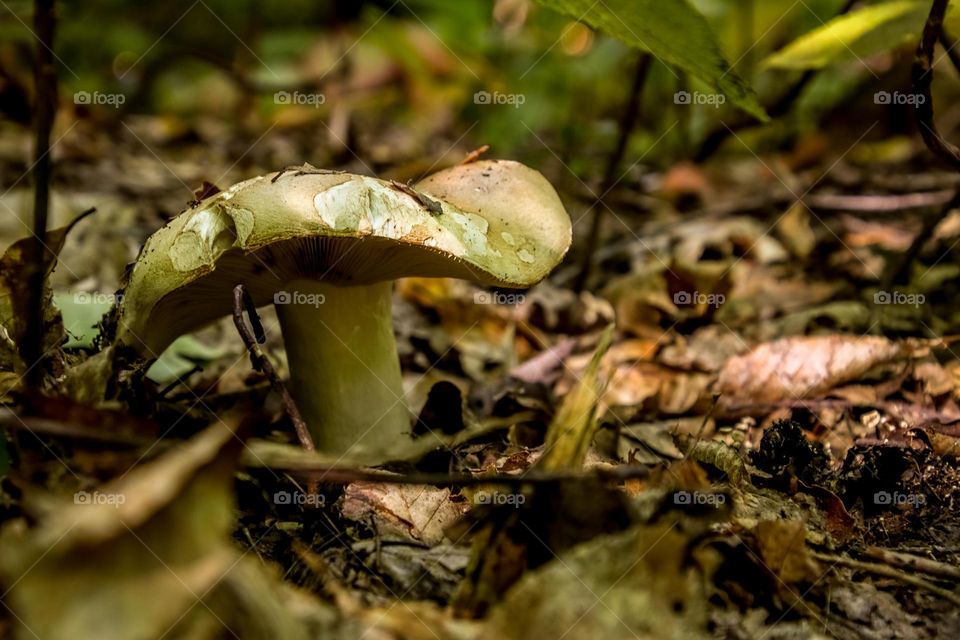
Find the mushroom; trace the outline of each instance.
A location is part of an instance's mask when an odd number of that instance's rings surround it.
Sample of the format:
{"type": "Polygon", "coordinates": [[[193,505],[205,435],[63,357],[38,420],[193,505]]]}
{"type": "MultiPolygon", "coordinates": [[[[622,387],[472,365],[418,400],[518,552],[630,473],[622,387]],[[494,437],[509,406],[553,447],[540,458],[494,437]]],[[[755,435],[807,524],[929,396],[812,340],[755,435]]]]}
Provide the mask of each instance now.
{"type": "Polygon", "coordinates": [[[194,204],[149,238],[129,276],[113,342],[116,351],[152,360],[175,339],[231,312],[233,287],[241,282],[257,306],[274,303],[280,322],[290,370],[290,388],[319,451],[339,455],[351,451],[386,458],[411,432],[391,318],[392,280],[406,276],[456,277],[488,285],[517,288],[530,286],[545,277],[562,259],[571,243],[571,223],[554,189],[540,173],[513,161],[481,161],[442,170],[412,187],[365,176],[313,169],[309,165],[247,180],[194,204]]]}

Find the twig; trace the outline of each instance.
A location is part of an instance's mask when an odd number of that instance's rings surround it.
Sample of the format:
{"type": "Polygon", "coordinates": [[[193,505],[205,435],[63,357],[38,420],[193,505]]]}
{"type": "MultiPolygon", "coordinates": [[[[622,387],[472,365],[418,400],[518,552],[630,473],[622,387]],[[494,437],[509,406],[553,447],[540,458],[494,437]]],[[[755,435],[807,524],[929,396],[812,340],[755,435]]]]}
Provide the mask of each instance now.
{"type": "Polygon", "coordinates": [[[803,200],[804,204],[814,209],[850,211],[876,213],[882,212],[888,213],[946,205],[955,195],[956,189],[935,190],[900,194],[868,194],[852,195],[824,193],[807,195],[803,200]]]}
{"type": "Polygon", "coordinates": [[[159,397],[164,397],[180,384],[186,385],[187,379],[195,373],[204,370],[199,364],[194,364],[192,368],[171,382],[158,393],[159,397]]]}
{"type": "Polygon", "coordinates": [[[643,53],[638,59],[627,104],[620,121],[618,142],[608,158],[600,188],[600,196],[591,208],[591,224],[579,273],[573,288],[577,293],[583,290],[590,275],[594,254],[597,248],[605,209],[605,195],[617,182],[617,171],[623,159],[630,138],[639,116],[641,95],[652,61],[651,54],[643,53]]]}
{"type": "Polygon", "coordinates": [[[35,160],[32,171],[34,189],[33,234],[35,238],[28,275],[29,291],[28,315],[25,336],[24,352],[27,368],[26,381],[29,386],[37,386],[43,378],[43,367],[36,366],[43,357],[44,315],[44,283],[46,274],[47,248],[47,232],[51,167],[50,154],[50,138],[55,112],[57,85],[53,54],[54,29],[55,25],[54,0],[34,0],[34,30],[37,40],[35,50],[35,160]]]}
{"type": "Polygon", "coordinates": [[[939,39],[940,44],[945,50],[955,69],[960,73],[960,53],[956,49],[958,44],[945,29],[942,29],[939,39]]]}
{"type": "Polygon", "coordinates": [[[461,162],[460,164],[464,165],[472,163],[478,160],[483,154],[489,150],[490,146],[486,144],[480,147],[469,152],[461,162]]]}
{"type": "Polygon", "coordinates": [[[284,408],[294,426],[299,440],[304,449],[308,451],[315,451],[315,446],[305,423],[294,401],[282,383],[275,369],[258,346],[266,340],[258,314],[249,295],[245,290],[242,284],[238,284],[234,287],[233,294],[234,301],[233,310],[234,323],[249,353],[252,366],[258,371],[262,372],[269,379],[271,386],[281,397],[284,408]],[[242,316],[246,309],[253,331],[245,323],[242,316]]]}
{"type": "Polygon", "coordinates": [[[947,217],[951,211],[960,205],[960,190],[956,190],[952,197],[940,211],[937,215],[928,215],[924,220],[922,228],[916,236],[907,250],[901,253],[889,262],[886,271],[883,275],[881,286],[883,290],[889,290],[894,284],[907,281],[910,268],[927,241],[931,239],[937,227],[947,217]]]}
{"type": "Polygon", "coordinates": [[[713,418],[718,406],[718,402],[720,398],[720,394],[714,394],[712,398],[712,402],[708,412],[704,416],[702,421],[695,435],[693,443],[684,455],[683,460],[687,459],[702,439],[703,433],[710,419],[713,418]]]}
{"type": "Polygon", "coordinates": [[[514,486],[528,484],[545,484],[568,481],[596,480],[610,482],[622,482],[628,480],[648,477],[650,473],[648,466],[632,465],[624,465],[616,467],[601,467],[588,472],[576,471],[530,471],[521,475],[508,474],[480,475],[465,474],[421,473],[394,474],[380,471],[356,468],[340,467],[320,463],[313,465],[297,465],[286,469],[290,474],[307,476],[334,484],[345,484],[357,482],[396,484],[467,486],[489,484],[500,484],[514,486]]]}
{"type": "Polygon", "coordinates": [[[819,560],[834,565],[846,566],[855,570],[863,571],[895,579],[903,583],[923,589],[960,607],[960,596],[951,591],[937,586],[928,581],[887,565],[860,561],[853,559],[830,555],[813,551],[812,555],[819,560]]]}
{"type": "Polygon", "coordinates": [[[863,552],[866,557],[907,570],[920,572],[940,578],[956,581],[960,581],[960,568],[952,565],[931,559],[902,552],[894,551],[877,547],[867,547],[863,552]]]}
{"type": "Polygon", "coordinates": [[[756,40],[754,32],[754,26],[756,14],[755,0],[741,0],[738,8],[740,45],[742,53],[738,62],[738,72],[749,81],[754,71],[754,52],[756,40]]]}
{"type": "Polygon", "coordinates": [[[926,22],[911,70],[911,75],[914,93],[923,98],[914,100],[916,117],[918,121],[921,135],[926,145],[933,154],[956,169],[960,171],[960,148],[945,140],[940,135],[934,121],[934,112],[931,88],[933,77],[932,67],[935,46],[942,33],[942,25],[949,0],[934,0],[926,22]]]}
{"type": "Polygon", "coordinates": [[[565,359],[569,357],[579,341],[574,338],[568,338],[545,350],[507,372],[509,376],[527,383],[534,383],[543,381],[552,371],[561,367],[565,359]]]}
{"type": "MultiPolygon", "coordinates": [[[[756,126],[763,123],[750,117],[742,116],[732,122],[722,124],[707,135],[701,143],[693,158],[695,162],[701,163],[707,160],[721,147],[728,137],[739,131],[756,126]]],[[[807,69],[792,86],[765,110],[772,119],[785,115],[816,75],[816,71],[807,69]]]]}

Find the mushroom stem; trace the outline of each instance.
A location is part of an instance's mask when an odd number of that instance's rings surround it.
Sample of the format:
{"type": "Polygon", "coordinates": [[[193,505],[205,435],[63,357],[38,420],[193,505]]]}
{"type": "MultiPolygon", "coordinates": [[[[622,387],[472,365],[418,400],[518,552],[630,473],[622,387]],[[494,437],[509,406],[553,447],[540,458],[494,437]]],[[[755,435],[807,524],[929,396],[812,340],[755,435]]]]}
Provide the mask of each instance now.
{"type": "Polygon", "coordinates": [[[404,398],[401,372],[394,336],[391,312],[392,283],[388,281],[365,286],[340,286],[300,278],[288,283],[286,290],[277,294],[275,304],[283,335],[291,375],[290,390],[320,452],[341,455],[351,452],[377,455],[385,459],[410,436],[410,421],[404,398]]]}

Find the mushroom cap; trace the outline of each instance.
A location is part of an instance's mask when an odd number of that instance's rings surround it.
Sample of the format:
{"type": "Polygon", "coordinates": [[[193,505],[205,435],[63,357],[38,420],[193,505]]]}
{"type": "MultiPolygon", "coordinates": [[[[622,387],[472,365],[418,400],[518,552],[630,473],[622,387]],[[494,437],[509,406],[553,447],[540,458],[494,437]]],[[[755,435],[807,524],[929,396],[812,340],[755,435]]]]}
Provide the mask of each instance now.
{"type": "Polygon", "coordinates": [[[289,280],[308,278],[343,285],[363,285],[407,276],[456,277],[486,284],[517,288],[529,286],[544,278],[562,259],[571,243],[571,221],[554,189],[540,173],[517,162],[484,160],[443,170],[412,187],[365,176],[305,167],[248,179],[193,205],[148,238],[128,278],[117,326],[116,342],[153,358],[176,338],[231,312],[233,287],[242,282],[258,307],[271,302],[289,280]]]}

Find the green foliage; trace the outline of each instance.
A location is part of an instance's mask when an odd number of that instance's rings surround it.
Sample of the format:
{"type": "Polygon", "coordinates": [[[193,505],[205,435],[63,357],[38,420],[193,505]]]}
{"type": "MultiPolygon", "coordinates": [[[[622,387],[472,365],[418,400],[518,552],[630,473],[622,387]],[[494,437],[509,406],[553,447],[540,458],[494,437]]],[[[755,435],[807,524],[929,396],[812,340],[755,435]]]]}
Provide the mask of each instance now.
{"type": "Polygon", "coordinates": [[[571,16],[634,47],[648,51],[666,63],[676,66],[714,87],[739,107],[761,119],[766,119],[766,115],[748,84],[731,70],[706,20],[684,0],[665,2],[661,0],[608,0],[599,3],[592,0],[538,0],[541,4],[571,16]]]}
{"type": "Polygon", "coordinates": [[[54,305],[60,310],[68,340],[62,345],[66,348],[76,348],[93,349],[95,340],[99,333],[98,324],[113,305],[110,296],[97,294],[96,296],[84,293],[56,292],[53,296],[54,305]]]}
{"type": "Polygon", "coordinates": [[[895,0],[890,2],[867,6],[838,17],[798,38],[784,48],[768,57],[764,63],[766,67],[798,69],[819,69],[840,61],[858,59],[917,41],[930,8],[929,0],[895,0]]]}

